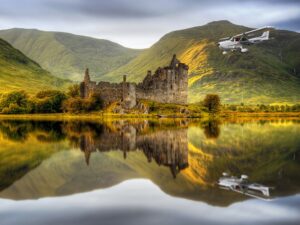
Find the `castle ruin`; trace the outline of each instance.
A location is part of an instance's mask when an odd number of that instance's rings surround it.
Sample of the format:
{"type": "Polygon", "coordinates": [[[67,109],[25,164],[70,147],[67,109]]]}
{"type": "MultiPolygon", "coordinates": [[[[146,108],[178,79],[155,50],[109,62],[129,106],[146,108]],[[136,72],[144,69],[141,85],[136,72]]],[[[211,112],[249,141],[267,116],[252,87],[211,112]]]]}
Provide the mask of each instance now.
{"type": "Polygon", "coordinates": [[[103,100],[105,106],[106,106],[114,102],[120,101],[125,108],[130,109],[136,106],[138,100],[149,100],[157,102],[164,103],[187,104],[188,90],[188,66],[180,62],[174,55],[169,65],[163,68],[158,68],[153,75],[151,71],[149,71],[143,81],[138,84],[126,81],[126,75],[123,76],[123,82],[120,83],[100,82],[98,84],[90,79],[89,70],[86,68],[84,79],[80,86],[80,94],[82,98],[87,98],[94,93],[98,93],[103,100]]]}

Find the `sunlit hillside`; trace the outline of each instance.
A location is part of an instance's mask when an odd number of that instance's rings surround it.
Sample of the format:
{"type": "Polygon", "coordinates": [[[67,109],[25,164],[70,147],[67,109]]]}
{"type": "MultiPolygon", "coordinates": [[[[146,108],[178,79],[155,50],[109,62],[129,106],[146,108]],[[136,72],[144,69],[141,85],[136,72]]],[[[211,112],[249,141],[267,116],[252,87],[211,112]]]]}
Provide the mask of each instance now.
{"type": "Polygon", "coordinates": [[[173,54],[176,53],[179,59],[190,67],[189,74],[189,102],[197,102],[203,99],[206,94],[211,93],[216,93],[220,95],[224,103],[244,103],[248,104],[267,103],[297,103],[300,99],[300,63],[300,34],[295,32],[285,31],[279,30],[271,31],[272,40],[258,45],[249,47],[249,51],[245,54],[237,52],[223,55],[221,50],[216,46],[219,39],[244,32],[251,29],[246,27],[235,25],[227,21],[217,21],[203,26],[171,32],[163,37],[149,49],[144,52],[126,65],[121,67],[114,71],[109,73],[101,78],[110,81],[121,81],[121,74],[128,74],[129,80],[140,82],[146,75],[148,70],[155,71],[158,67],[168,65],[173,54]]]}

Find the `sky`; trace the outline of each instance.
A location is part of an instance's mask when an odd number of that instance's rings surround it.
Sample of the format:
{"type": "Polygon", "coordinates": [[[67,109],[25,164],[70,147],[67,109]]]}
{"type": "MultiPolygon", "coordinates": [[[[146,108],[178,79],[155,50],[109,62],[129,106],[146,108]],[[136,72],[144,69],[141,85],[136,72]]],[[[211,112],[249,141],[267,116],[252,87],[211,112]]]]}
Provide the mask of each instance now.
{"type": "Polygon", "coordinates": [[[219,20],[228,20],[234,23],[251,27],[257,27],[269,25],[282,29],[286,29],[300,32],[300,0],[0,0],[0,29],[7,29],[16,27],[21,28],[33,28],[50,31],[60,31],[110,40],[131,48],[148,48],[167,33],[176,30],[203,25],[209,22],[219,20]]]}

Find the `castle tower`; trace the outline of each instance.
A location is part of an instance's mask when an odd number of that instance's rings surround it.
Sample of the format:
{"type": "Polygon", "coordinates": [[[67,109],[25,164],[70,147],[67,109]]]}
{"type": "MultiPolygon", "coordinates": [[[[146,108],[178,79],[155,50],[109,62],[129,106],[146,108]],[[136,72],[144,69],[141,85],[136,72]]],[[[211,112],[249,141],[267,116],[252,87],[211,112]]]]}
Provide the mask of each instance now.
{"type": "Polygon", "coordinates": [[[89,70],[90,69],[86,68],[83,81],[80,84],[80,94],[81,98],[87,98],[93,93],[96,91],[96,82],[90,80],[89,70]]]}
{"type": "Polygon", "coordinates": [[[180,63],[178,59],[176,58],[176,54],[174,54],[171,61],[169,66],[173,69],[175,69],[178,64],[180,63]]]}
{"type": "Polygon", "coordinates": [[[85,71],[84,81],[85,83],[89,83],[91,80],[90,79],[89,70],[87,67],[85,71]]]}

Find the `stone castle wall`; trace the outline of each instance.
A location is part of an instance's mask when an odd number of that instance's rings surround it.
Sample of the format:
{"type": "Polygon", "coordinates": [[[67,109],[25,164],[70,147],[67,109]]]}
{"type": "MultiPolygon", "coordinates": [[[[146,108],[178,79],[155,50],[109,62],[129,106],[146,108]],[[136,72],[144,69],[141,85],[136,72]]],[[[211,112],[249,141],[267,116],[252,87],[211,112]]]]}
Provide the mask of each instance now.
{"type": "Polygon", "coordinates": [[[158,68],[152,76],[151,71],[149,71],[143,82],[137,85],[137,99],[143,99],[152,100],[158,102],[166,103],[187,104],[188,90],[187,91],[188,83],[188,73],[187,66],[183,64],[179,63],[178,65],[173,68],[172,67],[158,68]]]}
{"type": "Polygon", "coordinates": [[[126,76],[123,77],[123,82],[119,83],[99,82],[98,84],[90,80],[89,72],[87,68],[84,79],[80,86],[81,97],[86,98],[93,93],[98,93],[104,101],[104,104],[107,105],[113,102],[120,101],[122,102],[125,108],[131,108],[135,106],[137,100],[144,99],[164,103],[187,104],[188,90],[188,66],[179,62],[175,55],[174,55],[169,66],[162,68],[158,68],[152,76],[151,71],[148,71],[147,75],[142,82],[138,84],[132,83],[126,81],[126,76]]]}

